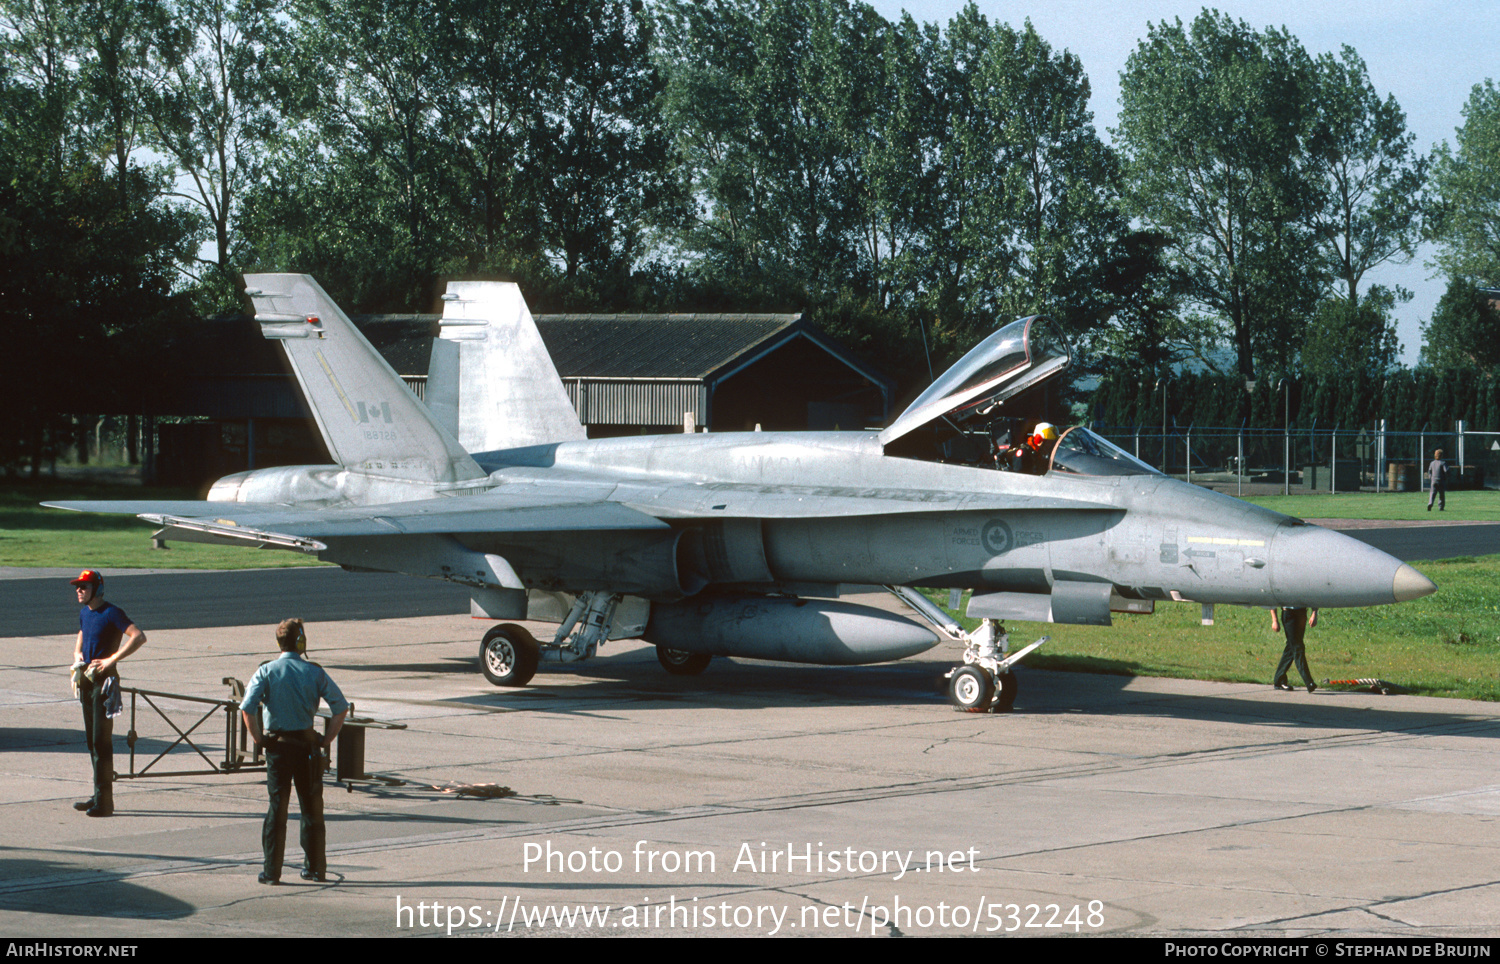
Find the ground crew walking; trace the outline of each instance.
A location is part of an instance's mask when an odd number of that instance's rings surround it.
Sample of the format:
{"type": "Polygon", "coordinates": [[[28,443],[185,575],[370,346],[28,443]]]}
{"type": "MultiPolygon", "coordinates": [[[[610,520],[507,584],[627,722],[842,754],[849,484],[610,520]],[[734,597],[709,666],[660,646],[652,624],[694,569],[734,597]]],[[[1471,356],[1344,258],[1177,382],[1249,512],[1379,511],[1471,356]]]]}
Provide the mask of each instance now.
{"type": "Polygon", "coordinates": [[[1304,638],[1306,629],[1317,624],[1317,610],[1298,607],[1282,608],[1280,622],[1274,608],[1271,615],[1271,627],[1273,632],[1285,630],[1286,644],[1273,681],[1273,686],[1279,690],[1290,690],[1287,675],[1294,662],[1309,694],[1317,689],[1306,660],[1304,638]]]}

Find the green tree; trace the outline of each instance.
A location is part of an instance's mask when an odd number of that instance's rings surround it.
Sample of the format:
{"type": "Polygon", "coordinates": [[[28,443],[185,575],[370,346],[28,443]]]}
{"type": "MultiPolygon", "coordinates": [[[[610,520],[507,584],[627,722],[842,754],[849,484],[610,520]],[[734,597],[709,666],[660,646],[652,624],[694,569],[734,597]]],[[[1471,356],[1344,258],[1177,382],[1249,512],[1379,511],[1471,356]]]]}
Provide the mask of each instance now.
{"type": "Polygon", "coordinates": [[[1129,275],[1124,265],[1107,266],[1127,226],[1117,203],[1118,165],[1092,128],[1088,82],[1076,57],[1052,49],[1031,26],[993,25],[970,3],[943,29],[907,18],[888,24],[866,5],[837,0],[725,0],[711,4],[668,3],[661,16],[668,124],[690,183],[696,212],[682,240],[702,274],[749,292],[764,292],[764,303],[841,304],[838,317],[864,317],[863,311],[903,313],[913,344],[920,326],[930,331],[939,363],[1014,316],[1047,310],[1078,335],[1115,312],[1119,294],[1106,286],[1129,275]]]}
{"type": "Polygon", "coordinates": [[[61,171],[66,159],[83,148],[77,112],[81,85],[77,68],[82,42],[76,4],[65,0],[0,0],[0,53],[4,59],[0,90],[6,98],[4,122],[12,146],[30,148],[55,174],[61,171]]]}
{"type": "Polygon", "coordinates": [[[1209,362],[1215,330],[1181,311],[1189,280],[1169,262],[1171,239],[1155,231],[1127,232],[1113,244],[1091,278],[1099,297],[1106,297],[1112,310],[1105,325],[1094,333],[1091,346],[1095,366],[1118,372],[1129,371],[1129,378],[1154,378],[1169,374],[1175,363],[1191,357],[1209,362]]]}
{"type": "Polygon", "coordinates": [[[290,26],[298,78],[292,97],[304,117],[278,134],[246,220],[252,260],[260,265],[316,272],[336,295],[362,310],[408,310],[431,306],[440,277],[460,273],[521,280],[537,304],[583,305],[630,296],[632,273],[644,259],[644,235],[669,196],[665,146],[654,104],[660,88],[648,52],[651,34],[641,6],[628,0],[444,5],[428,0],[303,0],[295,6],[290,26]]]}
{"type": "Polygon", "coordinates": [[[877,301],[883,308],[912,310],[933,283],[931,256],[937,237],[934,218],[942,208],[939,191],[942,170],[939,158],[947,129],[930,74],[942,42],[937,24],[918,24],[909,14],[904,17],[884,31],[882,47],[876,54],[880,77],[883,92],[869,100],[874,116],[858,137],[869,181],[868,203],[862,206],[861,238],[865,245],[864,255],[874,275],[877,301]]]}
{"type": "Polygon", "coordinates": [[[1188,30],[1181,23],[1152,25],[1122,74],[1120,127],[1114,132],[1124,158],[1126,208],[1145,224],[1175,239],[1170,260],[1191,280],[1190,298],[1223,325],[1223,332],[1237,353],[1240,376],[1252,378],[1258,366],[1288,369],[1299,344],[1300,321],[1314,306],[1322,281],[1316,258],[1314,224],[1321,200],[1319,186],[1308,172],[1308,144],[1312,133],[1313,65],[1301,45],[1283,29],[1260,32],[1215,12],[1203,11],[1188,30]]]}
{"type": "Polygon", "coordinates": [[[1116,310],[1120,294],[1110,287],[1147,262],[1110,263],[1135,256],[1116,249],[1127,226],[1118,206],[1118,162],[1097,136],[1087,106],[1090,85],[1076,56],[1053,50],[1028,22],[1019,29],[990,22],[970,3],[938,33],[935,27],[921,33],[908,21],[891,33],[905,55],[885,57],[888,66],[920,65],[889,76],[900,103],[911,102],[896,118],[899,128],[880,137],[883,143],[900,143],[901,130],[921,132],[919,137],[902,146],[909,161],[890,180],[906,186],[912,200],[899,209],[909,213],[909,240],[894,287],[899,297],[931,319],[945,351],[959,350],[1003,320],[1046,311],[1075,335],[1085,335],[1116,310]]]}
{"type": "Polygon", "coordinates": [[[136,163],[142,125],[142,105],[148,93],[152,49],[166,27],[166,15],[156,0],[82,0],[77,5],[78,31],[84,42],[79,70],[81,97],[78,118],[88,130],[94,155],[110,159],[116,173],[119,204],[123,207],[131,202],[128,169],[136,163]]]}
{"type": "Polygon", "coordinates": [[[0,363],[7,398],[0,417],[0,458],[8,471],[25,460],[33,473],[73,437],[72,418],[99,411],[139,411],[154,383],[138,378],[167,325],[186,319],[186,304],[176,290],[182,265],[195,243],[195,221],[164,203],[166,172],[137,163],[139,108],[153,41],[162,26],[159,9],[146,0],[91,0],[70,4],[43,0],[0,0],[0,323],[11,337],[10,349],[0,363]]]}
{"type": "Polygon", "coordinates": [[[58,160],[48,151],[53,135],[24,122],[12,123],[46,102],[48,90],[0,81],[0,96],[8,109],[0,118],[0,323],[10,342],[0,361],[0,382],[5,388],[0,412],[0,460],[8,471],[27,462],[33,475],[73,435],[67,415],[101,411],[132,411],[149,399],[154,382],[141,376],[167,325],[186,319],[186,302],[175,290],[179,269],[193,245],[192,221],[161,203],[161,185],[150,172],[130,164],[124,172],[110,173],[102,162],[75,150],[58,160]]]}
{"type": "Polygon", "coordinates": [[[245,254],[239,219],[245,193],[258,177],[266,146],[279,126],[282,100],[277,91],[280,68],[276,61],[286,33],[273,4],[260,0],[170,0],[171,31],[164,31],[146,104],[149,144],[174,162],[182,186],[177,193],[205,220],[212,244],[213,258],[194,261],[210,270],[192,272],[204,294],[201,308],[207,312],[235,307],[242,282],[239,270],[245,254]]]}
{"type": "Polygon", "coordinates": [[[880,60],[887,25],[869,6],[836,0],[723,0],[709,4],[670,2],[662,6],[660,56],[666,78],[665,117],[693,201],[684,242],[695,255],[702,273],[748,291],[778,291],[796,301],[849,287],[862,296],[874,293],[876,265],[886,252],[878,239],[885,233],[872,194],[869,150],[881,131],[872,129],[886,87],[880,60]]]}
{"type": "Polygon", "coordinates": [[[976,154],[969,163],[989,171],[975,197],[975,226],[984,225],[992,239],[981,247],[984,274],[972,309],[998,319],[1045,312],[1079,335],[1096,325],[1100,306],[1095,281],[1110,245],[1125,231],[1126,223],[1116,203],[1118,176],[1115,157],[1097,137],[1088,108],[1089,84],[1077,57],[1065,51],[1055,53],[1028,22],[1020,30],[997,25],[976,77],[977,123],[956,128],[957,138],[976,154]]]}
{"type": "Polygon", "coordinates": [[[1433,157],[1433,182],[1440,201],[1439,213],[1430,232],[1440,247],[1434,263],[1454,278],[1469,277],[1490,285],[1500,285],[1500,90],[1491,79],[1475,86],[1463,111],[1464,123],[1456,132],[1456,148],[1440,144],[1433,157]]]}
{"type": "MultiPolygon", "coordinates": [[[[546,95],[532,131],[528,173],[533,179],[544,246],[574,292],[586,277],[595,285],[622,282],[643,253],[643,233],[671,193],[666,171],[667,145],[655,104],[662,87],[649,54],[651,27],[638,0],[592,0],[565,4],[552,38],[557,75],[546,95]]],[[[596,295],[585,295],[585,301],[598,301],[596,295]]]]}
{"type": "MultiPolygon", "coordinates": [[[[557,83],[556,25],[567,16],[566,0],[548,0],[524,4],[494,0],[463,0],[450,8],[465,26],[457,37],[455,81],[445,118],[446,136],[455,144],[456,213],[463,230],[462,270],[472,273],[517,271],[529,258],[540,264],[543,228],[536,214],[543,174],[528,166],[537,120],[545,110],[545,99],[557,83]]],[[[521,273],[529,278],[537,273],[534,267],[521,273]]]]}
{"type": "Polygon", "coordinates": [[[1353,302],[1341,296],[1326,299],[1319,304],[1310,321],[1301,354],[1301,366],[1304,372],[1315,377],[1330,378],[1359,373],[1371,377],[1382,375],[1397,365],[1400,348],[1391,314],[1395,301],[1393,293],[1381,286],[1374,286],[1363,298],[1353,302]]]}
{"type": "MultiPolygon", "coordinates": [[[[1413,151],[1415,135],[1407,132],[1404,114],[1392,96],[1382,101],[1369,80],[1364,62],[1352,48],[1345,46],[1338,57],[1326,53],[1316,61],[1315,94],[1316,122],[1310,150],[1313,173],[1323,179],[1324,204],[1318,219],[1318,243],[1333,278],[1342,286],[1341,296],[1352,306],[1360,303],[1359,283],[1369,270],[1387,261],[1409,261],[1421,234],[1427,162],[1413,151]]],[[[1394,291],[1404,302],[1411,295],[1394,291]]]]}
{"type": "Polygon", "coordinates": [[[1442,370],[1476,370],[1491,372],[1500,366],[1500,312],[1496,305],[1500,291],[1480,289],[1472,279],[1453,277],[1436,307],[1430,322],[1422,327],[1424,342],[1420,359],[1421,366],[1442,370]]]}
{"type": "Polygon", "coordinates": [[[265,174],[246,202],[250,259],[261,267],[312,272],[356,310],[407,310],[432,304],[436,279],[460,245],[461,232],[452,208],[454,155],[445,131],[444,110],[453,90],[459,25],[433,0],[304,0],[293,7],[290,100],[307,119],[283,129],[275,139],[265,174]]]}

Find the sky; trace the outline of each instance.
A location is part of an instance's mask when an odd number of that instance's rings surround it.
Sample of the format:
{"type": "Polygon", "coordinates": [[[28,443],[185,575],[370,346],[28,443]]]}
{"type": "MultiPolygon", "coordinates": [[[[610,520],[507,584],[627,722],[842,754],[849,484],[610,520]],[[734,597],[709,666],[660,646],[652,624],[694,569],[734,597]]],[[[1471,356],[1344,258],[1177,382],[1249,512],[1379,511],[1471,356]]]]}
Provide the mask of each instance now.
{"type": "MultiPolygon", "coordinates": [[[[1395,95],[1424,155],[1441,142],[1452,143],[1471,89],[1486,78],[1500,80],[1500,61],[1494,41],[1500,34],[1500,2],[1493,0],[1365,0],[1361,2],[1243,0],[1214,8],[1257,29],[1285,26],[1313,56],[1351,46],[1364,58],[1372,84],[1382,96],[1395,95]]],[[[1066,49],[1079,57],[1089,77],[1096,129],[1107,141],[1118,117],[1119,74],[1151,24],[1178,20],[1188,25],[1206,5],[1174,0],[1117,0],[1108,4],[1082,0],[1047,0],[1033,4],[1002,0],[979,0],[977,7],[991,21],[1019,25],[1029,18],[1040,35],[1055,49],[1066,49]]],[[[1420,325],[1428,320],[1447,283],[1427,264],[1434,252],[1425,246],[1409,265],[1385,265],[1366,276],[1365,284],[1399,285],[1414,293],[1414,299],[1396,310],[1404,363],[1414,365],[1421,348],[1420,325]]],[[[906,10],[918,21],[945,24],[966,4],[959,0],[865,0],[885,17],[894,21],[906,10]]]]}

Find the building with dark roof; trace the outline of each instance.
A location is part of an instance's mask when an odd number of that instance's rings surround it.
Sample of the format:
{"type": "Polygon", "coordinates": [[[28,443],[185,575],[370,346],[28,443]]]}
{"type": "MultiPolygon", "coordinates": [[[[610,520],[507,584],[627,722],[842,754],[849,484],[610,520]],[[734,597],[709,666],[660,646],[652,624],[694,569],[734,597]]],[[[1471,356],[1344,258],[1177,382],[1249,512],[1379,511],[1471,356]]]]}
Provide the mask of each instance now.
{"type": "MultiPolygon", "coordinates": [[[[618,315],[535,315],[539,332],[590,437],[706,430],[856,430],[883,425],[889,418],[895,383],[860,361],[796,314],[732,314],[618,315]]],[[[305,404],[276,347],[263,338],[250,318],[211,319],[193,327],[163,356],[172,360],[174,373],[164,385],[154,415],[199,416],[199,422],[162,426],[158,474],[162,481],[192,484],[253,466],[328,462],[305,404]]],[[[354,316],[352,320],[419,397],[424,396],[438,314],[354,316]]]]}
{"type": "Polygon", "coordinates": [[[860,429],[885,423],[892,403],[893,382],[859,361],[795,314],[721,315],[537,315],[537,327],[582,421],[592,437],[650,429],[681,429],[688,414],[694,424],[715,431],[860,429]]]}

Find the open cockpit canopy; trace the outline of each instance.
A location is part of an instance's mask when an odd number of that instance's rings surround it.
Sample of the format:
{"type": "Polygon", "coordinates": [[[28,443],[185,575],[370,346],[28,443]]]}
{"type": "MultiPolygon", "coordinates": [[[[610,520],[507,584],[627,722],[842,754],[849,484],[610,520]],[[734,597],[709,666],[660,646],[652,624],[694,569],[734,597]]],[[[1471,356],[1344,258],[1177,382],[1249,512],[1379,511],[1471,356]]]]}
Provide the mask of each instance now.
{"type": "Polygon", "coordinates": [[[972,349],[938,378],[888,427],[880,433],[880,442],[885,445],[944,416],[957,429],[988,416],[997,404],[1051,377],[1066,368],[1070,361],[1070,352],[1066,341],[1054,324],[1039,315],[1017,320],[997,330],[972,349]]]}
{"type": "Polygon", "coordinates": [[[1083,427],[1075,427],[1065,431],[1052,451],[1050,471],[1089,476],[1158,475],[1158,471],[1112,443],[1083,427]]]}

